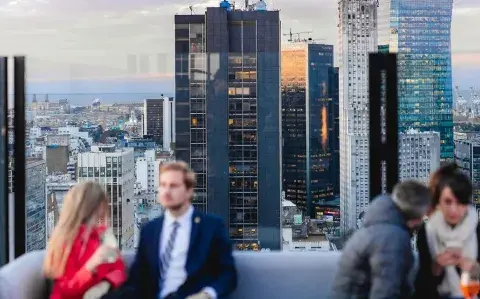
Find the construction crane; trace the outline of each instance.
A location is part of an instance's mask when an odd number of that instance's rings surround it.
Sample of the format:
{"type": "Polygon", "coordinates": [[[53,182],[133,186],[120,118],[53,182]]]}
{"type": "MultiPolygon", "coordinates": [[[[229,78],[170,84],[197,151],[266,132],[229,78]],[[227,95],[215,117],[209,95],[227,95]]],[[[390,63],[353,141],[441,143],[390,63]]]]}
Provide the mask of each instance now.
{"type": "Polygon", "coordinates": [[[323,38],[318,38],[314,39],[316,38],[311,39],[313,38],[309,38],[304,41],[306,41],[310,42],[325,41],[325,39],[323,38]]]}
{"type": "MultiPolygon", "coordinates": [[[[302,34],[311,34],[312,32],[313,31],[296,32],[292,32],[291,27],[289,33],[283,34],[283,36],[289,36],[288,42],[299,42],[303,40],[301,39],[300,36],[302,34]],[[297,36],[294,40],[293,36],[295,35],[297,36]]],[[[307,40],[305,39],[304,39],[305,42],[307,40]]]]}

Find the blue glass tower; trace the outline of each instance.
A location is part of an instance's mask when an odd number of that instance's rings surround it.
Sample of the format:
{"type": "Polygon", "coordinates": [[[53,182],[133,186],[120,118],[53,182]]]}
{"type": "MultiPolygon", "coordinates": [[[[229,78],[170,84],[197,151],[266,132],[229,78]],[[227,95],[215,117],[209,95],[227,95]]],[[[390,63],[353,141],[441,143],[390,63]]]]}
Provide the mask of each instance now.
{"type": "Polygon", "coordinates": [[[339,174],[338,103],[338,69],[333,67],[333,45],[293,43],[282,48],[282,136],[283,140],[282,155],[283,189],[286,199],[292,202],[309,216],[320,220],[330,210],[338,210],[339,184],[339,174]]]}
{"type": "Polygon", "coordinates": [[[409,128],[414,128],[423,131],[435,131],[440,133],[441,139],[441,161],[453,160],[454,155],[453,126],[452,106],[453,102],[451,56],[451,28],[453,0],[391,0],[380,2],[379,25],[379,44],[388,44],[390,52],[398,52],[398,83],[399,105],[399,131],[404,131],[409,128]]]}

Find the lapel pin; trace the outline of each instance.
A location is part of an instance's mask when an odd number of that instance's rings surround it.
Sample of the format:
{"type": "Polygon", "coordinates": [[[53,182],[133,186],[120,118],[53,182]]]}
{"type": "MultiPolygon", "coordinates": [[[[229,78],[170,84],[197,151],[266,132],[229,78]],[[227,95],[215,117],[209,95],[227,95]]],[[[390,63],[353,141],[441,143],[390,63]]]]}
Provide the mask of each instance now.
{"type": "Polygon", "coordinates": [[[196,224],[200,223],[200,217],[196,216],[198,217],[195,217],[194,221],[196,224]]]}

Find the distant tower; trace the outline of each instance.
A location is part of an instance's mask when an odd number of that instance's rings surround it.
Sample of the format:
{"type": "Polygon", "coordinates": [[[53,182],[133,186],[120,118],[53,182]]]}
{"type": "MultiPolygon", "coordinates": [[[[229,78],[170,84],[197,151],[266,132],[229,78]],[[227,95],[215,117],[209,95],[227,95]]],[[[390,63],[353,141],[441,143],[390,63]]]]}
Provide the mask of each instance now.
{"type": "Polygon", "coordinates": [[[357,227],[357,222],[361,214],[368,206],[370,202],[368,181],[369,175],[369,157],[368,138],[369,134],[368,125],[369,121],[368,102],[369,97],[368,88],[368,72],[361,72],[357,70],[368,70],[368,60],[364,57],[368,57],[369,53],[378,51],[377,34],[377,2],[372,0],[359,0],[353,1],[341,0],[338,2],[339,8],[339,57],[339,99],[340,177],[340,195],[341,231],[346,232],[357,227]],[[352,72],[358,75],[351,76],[352,72]],[[357,18],[358,22],[351,20],[357,18]],[[362,45],[359,49],[357,45],[362,45]]]}

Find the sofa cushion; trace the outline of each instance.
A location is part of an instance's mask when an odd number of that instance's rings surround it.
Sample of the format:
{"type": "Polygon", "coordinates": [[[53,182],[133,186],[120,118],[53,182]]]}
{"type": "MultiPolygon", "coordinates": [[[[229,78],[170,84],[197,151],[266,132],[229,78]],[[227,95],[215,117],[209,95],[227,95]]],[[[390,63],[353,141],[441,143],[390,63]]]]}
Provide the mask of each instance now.
{"type": "MultiPolygon", "coordinates": [[[[310,299],[327,298],[331,283],[336,270],[337,263],[340,253],[336,252],[234,252],[238,274],[238,288],[228,299],[262,299],[266,298],[287,299],[295,298],[310,299]]],[[[46,282],[41,271],[43,256],[43,252],[31,252],[0,269],[0,299],[44,299],[46,295],[46,282]]],[[[134,255],[133,253],[124,253],[123,257],[127,265],[131,265],[134,255]]]]}

